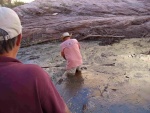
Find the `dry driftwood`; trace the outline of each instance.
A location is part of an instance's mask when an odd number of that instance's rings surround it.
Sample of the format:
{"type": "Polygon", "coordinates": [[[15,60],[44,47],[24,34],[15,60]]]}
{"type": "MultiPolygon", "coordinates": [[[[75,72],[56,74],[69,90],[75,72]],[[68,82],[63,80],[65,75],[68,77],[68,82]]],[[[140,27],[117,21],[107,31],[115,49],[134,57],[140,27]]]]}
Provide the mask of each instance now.
{"type": "Polygon", "coordinates": [[[90,35],[86,36],[82,38],[79,39],[79,41],[89,38],[93,37],[98,38],[125,38],[125,36],[120,36],[108,35],[90,35]]]}

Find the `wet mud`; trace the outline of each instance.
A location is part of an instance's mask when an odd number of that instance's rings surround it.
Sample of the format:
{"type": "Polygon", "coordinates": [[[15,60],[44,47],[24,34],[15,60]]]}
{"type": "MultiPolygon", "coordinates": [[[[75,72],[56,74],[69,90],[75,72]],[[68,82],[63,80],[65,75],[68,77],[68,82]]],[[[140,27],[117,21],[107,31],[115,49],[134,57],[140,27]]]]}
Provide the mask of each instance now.
{"type": "Polygon", "coordinates": [[[49,73],[52,80],[60,94],[62,96],[72,113],[150,113],[150,92],[149,88],[150,84],[150,38],[134,38],[130,39],[123,39],[110,45],[103,45],[103,40],[91,41],[88,40],[80,42],[81,46],[81,50],[83,58],[83,65],[82,72],[77,74],[76,76],[70,77],[58,83],[58,78],[62,78],[61,77],[65,71],[65,61],[60,55],[60,50],[58,42],[54,43],[49,43],[36,45],[24,48],[21,48],[17,57],[20,60],[24,63],[32,63],[40,65],[43,69],[49,73]]]}

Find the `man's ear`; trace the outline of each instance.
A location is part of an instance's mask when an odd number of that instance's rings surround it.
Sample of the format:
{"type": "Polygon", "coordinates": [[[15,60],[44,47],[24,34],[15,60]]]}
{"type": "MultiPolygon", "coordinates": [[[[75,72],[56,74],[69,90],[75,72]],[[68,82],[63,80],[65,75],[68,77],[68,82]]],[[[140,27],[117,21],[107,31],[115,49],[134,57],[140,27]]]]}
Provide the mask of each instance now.
{"type": "Polygon", "coordinates": [[[22,34],[19,34],[17,39],[16,44],[18,46],[20,46],[22,37],[22,34]]]}

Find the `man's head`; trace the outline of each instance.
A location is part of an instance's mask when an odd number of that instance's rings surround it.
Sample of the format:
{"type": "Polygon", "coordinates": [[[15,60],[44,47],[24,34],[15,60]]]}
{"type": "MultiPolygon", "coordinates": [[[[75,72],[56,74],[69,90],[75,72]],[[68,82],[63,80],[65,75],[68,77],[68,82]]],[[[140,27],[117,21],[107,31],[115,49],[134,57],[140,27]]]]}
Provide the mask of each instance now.
{"type": "Polygon", "coordinates": [[[72,34],[70,34],[67,32],[66,32],[62,34],[61,39],[64,41],[71,38],[72,34]]]}
{"type": "Polygon", "coordinates": [[[17,14],[12,9],[4,7],[0,7],[0,55],[4,55],[5,56],[7,54],[7,56],[11,56],[12,55],[8,55],[11,51],[11,54],[13,54],[14,58],[17,53],[19,49],[21,40],[22,28],[20,20],[17,14]]]}

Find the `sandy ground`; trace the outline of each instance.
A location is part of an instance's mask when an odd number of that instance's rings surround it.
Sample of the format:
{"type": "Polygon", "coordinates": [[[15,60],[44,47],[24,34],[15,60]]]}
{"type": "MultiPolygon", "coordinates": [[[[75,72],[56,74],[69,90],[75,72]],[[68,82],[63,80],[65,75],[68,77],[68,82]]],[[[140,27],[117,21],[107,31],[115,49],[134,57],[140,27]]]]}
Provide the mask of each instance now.
{"type": "Polygon", "coordinates": [[[49,43],[31,46],[26,48],[21,48],[18,55],[18,59],[25,63],[32,63],[40,65],[45,70],[50,74],[53,81],[57,89],[61,95],[64,99],[72,113],[150,113],[150,88],[149,90],[150,82],[150,38],[145,38],[138,39],[134,38],[132,39],[124,39],[119,42],[109,45],[102,46],[102,40],[92,41],[86,41],[80,42],[81,46],[81,50],[83,58],[84,64],[83,62],[83,67],[82,74],[71,78],[66,79],[66,80],[59,83],[56,82],[58,77],[61,77],[65,70],[65,60],[60,56],[59,47],[59,43],[57,42],[53,43],[49,43]]]}

